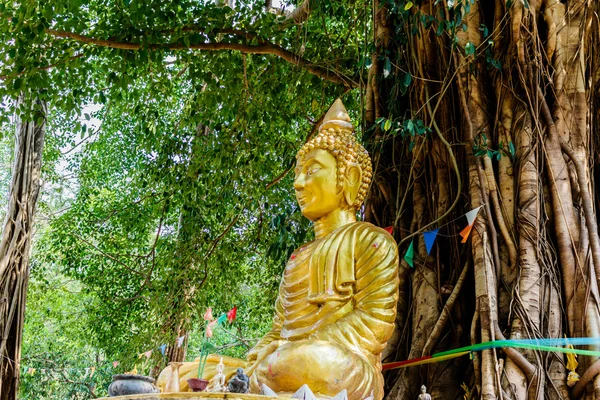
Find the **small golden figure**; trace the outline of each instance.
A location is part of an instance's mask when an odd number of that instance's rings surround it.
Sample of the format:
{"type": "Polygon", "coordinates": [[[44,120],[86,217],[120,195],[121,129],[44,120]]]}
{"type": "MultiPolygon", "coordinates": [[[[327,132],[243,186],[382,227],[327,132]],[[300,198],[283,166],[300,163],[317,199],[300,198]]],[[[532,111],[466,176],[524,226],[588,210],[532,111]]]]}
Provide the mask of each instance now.
{"type": "MultiPolygon", "coordinates": [[[[576,372],[577,366],[578,368],[577,354],[573,353],[566,353],[567,361],[566,369],[569,371],[567,378],[567,387],[571,387],[575,386],[580,379],[580,375],[576,372]]],[[[573,346],[569,343],[566,348],[573,349],[573,346]]]]}

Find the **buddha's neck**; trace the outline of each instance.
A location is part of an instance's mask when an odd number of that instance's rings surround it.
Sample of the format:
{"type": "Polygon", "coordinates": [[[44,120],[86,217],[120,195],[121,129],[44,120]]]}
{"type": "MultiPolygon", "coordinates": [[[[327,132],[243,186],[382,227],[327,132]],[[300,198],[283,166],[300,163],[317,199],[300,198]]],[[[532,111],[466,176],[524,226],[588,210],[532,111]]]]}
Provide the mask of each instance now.
{"type": "Polygon", "coordinates": [[[328,215],[314,222],[314,226],[315,238],[318,239],[322,238],[328,235],[328,234],[345,225],[356,221],[356,214],[354,210],[350,209],[337,209],[328,215]]]}

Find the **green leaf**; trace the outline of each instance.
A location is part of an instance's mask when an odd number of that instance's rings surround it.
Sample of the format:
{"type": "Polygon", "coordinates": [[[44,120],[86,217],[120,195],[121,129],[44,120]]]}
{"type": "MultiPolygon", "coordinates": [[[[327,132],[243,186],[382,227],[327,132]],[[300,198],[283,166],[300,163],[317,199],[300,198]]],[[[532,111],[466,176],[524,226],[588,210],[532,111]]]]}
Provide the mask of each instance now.
{"type": "Polygon", "coordinates": [[[479,28],[480,31],[482,31],[484,39],[485,38],[488,36],[489,32],[489,31],[486,25],[485,24],[481,24],[479,28]]]}
{"type": "Polygon", "coordinates": [[[387,78],[391,73],[391,62],[388,56],[387,58],[387,55],[384,62],[383,73],[384,78],[387,78]]]}
{"type": "Polygon", "coordinates": [[[514,157],[516,153],[514,144],[511,140],[509,143],[509,154],[512,156],[510,157],[514,157]]]}
{"type": "Polygon", "coordinates": [[[15,91],[19,91],[21,89],[22,85],[23,82],[21,78],[18,78],[13,81],[13,88],[15,91]]]}
{"type": "Polygon", "coordinates": [[[438,23],[437,29],[436,30],[436,34],[437,36],[441,36],[443,34],[444,30],[445,24],[443,20],[439,20],[438,23]]]}
{"type": "Polygon", "coordinates": [[[404,9],[405,11],[409,10],[413,5],[412,1],[409,1],[405,4],[404,9]]]}
{"type": "Polygon", "coordinates": [[[406,130],[410,133],[411,136],[414,136],[414,124],[412,120],[407,120],[405,126],[406,130]]]}
{"type": "Polygon", "coordinates": [[[389,119],[388,118],[385,122],[383,129],[383,130],[387,132],[388,131],[390,130],[392,123],[393,122],[389,119]]]}
{"type": "Polygon", "coordinates": [[[499,70],[501,70],[502,69],[500,60],[495,59],[491,59],[490,62],[491,65],[495,68],[499,70]]]}
{"type": "Polygon", "coordinates": [[[465,53],[467,56],[472,55],[475,53],[475,47],[472,42],[467,42],[465,46],[465,53]]]}

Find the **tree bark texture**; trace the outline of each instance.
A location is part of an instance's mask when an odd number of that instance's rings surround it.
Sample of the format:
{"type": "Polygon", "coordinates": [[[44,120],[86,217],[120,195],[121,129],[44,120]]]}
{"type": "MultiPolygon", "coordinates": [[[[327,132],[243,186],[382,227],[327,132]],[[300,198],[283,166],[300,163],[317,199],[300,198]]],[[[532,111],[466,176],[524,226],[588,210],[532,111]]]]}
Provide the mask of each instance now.
{"type": "MultiPolygon", "coordinates": [[[[367,122],[378,126],[366,136],[377,169],[365,209],[365,218],[383,227],[392,226],[402,255],[414,240],[415,268],[402,264],[402,286],[407,292],[399,304],[398,330],[386,352],[387,361],[407,359],[489,340],[600,336],[599,286],[600,270],[600,245],[597,209],[600,197],[594,178],[600,176],[598,146],[600,127],[597,118],[600,96],[600,3],[593,1],[525,0],[455,1],[425,0],[391,7],[389,2],[375,1],[373,15],[373,61],[364,90],[367,122]],[[458,234],[468,223],[461,215],[478,206],[482,206],[466,244],[458,234]],[[433,250],[427,254],[421,233],[440,228],[433,250]],[[411,84],[401,93],[408,72],[411,84]],[[399,67],[383,75],[390,64],[399,67]],[[385,130],[382,121],[392,120],[385,130]]],[[[415,399],[424,383],[434,399],[476,398],[531,399],[600,399],[600,363],[596,357],[580,356],[577,372],[582,378],[572,388],[567,386],[566,359],[563,354],[511,348],[474,353],[472,357],[389,372],[385,380],[388,399],[415,399]]]]}
{"type": "Polygon", "coordinates": [[[14,160],[8,206],[0,246],[0,286],[1,290],[0,307],[0,400],[16,400],[19,380],[23,324],[26,304],[26,294],[29,275],[29,259],[35,210],[41,183],[40,179],[46,115],[46,104],[42,102],[34,102],[32,111],[27,119],[23,120],[17,115],[14,160]]]}

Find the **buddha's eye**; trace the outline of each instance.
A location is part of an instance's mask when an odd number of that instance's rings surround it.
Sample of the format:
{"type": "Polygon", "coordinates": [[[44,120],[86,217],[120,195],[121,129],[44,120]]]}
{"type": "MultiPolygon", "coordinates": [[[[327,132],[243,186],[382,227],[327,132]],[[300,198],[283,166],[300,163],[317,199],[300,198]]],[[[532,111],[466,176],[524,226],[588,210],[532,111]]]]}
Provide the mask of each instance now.
{"type": "Polygon", "coordinates": [[[311,176],[312,175],[321,169],[320,167],[312,167],[308,169],[307,174],[307,175],[311,176]]]}

